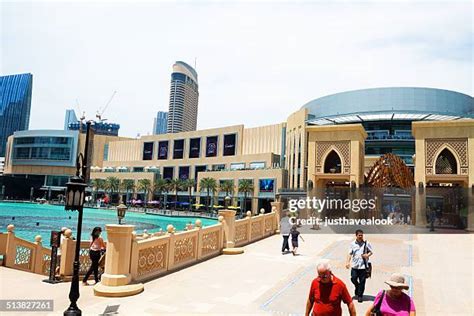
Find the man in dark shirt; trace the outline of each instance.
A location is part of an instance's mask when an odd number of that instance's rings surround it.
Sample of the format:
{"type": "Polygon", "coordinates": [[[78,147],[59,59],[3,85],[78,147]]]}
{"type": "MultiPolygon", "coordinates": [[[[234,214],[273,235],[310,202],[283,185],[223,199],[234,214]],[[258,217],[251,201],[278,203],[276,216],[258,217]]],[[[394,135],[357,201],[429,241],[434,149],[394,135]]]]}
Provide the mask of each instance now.
{"type": "Polygon", "coordinates": [[[345,284],[331,273],[330,267],[328,263],[320,263],[317,267],[318,277],[312,282],[307,302],[305,315],[309,316],[311,311],[313,316],[342,316],[341,300],[346,304],[347,304],[350,316],[355,316],[356,312],[354,304],[345,284]]]}

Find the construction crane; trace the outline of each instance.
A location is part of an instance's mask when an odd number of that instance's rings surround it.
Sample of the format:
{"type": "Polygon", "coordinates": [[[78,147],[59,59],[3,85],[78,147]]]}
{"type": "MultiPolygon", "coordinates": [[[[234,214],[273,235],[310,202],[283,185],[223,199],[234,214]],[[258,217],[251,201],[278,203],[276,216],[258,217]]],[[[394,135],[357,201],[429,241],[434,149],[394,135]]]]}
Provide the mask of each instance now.
{"type": "Polygon", "coordinates": [[[102,122],[106,120],[107,119],[103,119],[102,117],[104,113],[110,104],[114,97],[117,92],[118,91],[114,91],[112,95],[109,99],[105,106],[101,109],[97,110],[96,116],[99,121],[102,122]]]}
{"type": "MultiPolygon", "coordinates": [[[[79,127],[79,131],[82,132],[82,124],[85,119],[85,111],[82,111],[82,115],[79,118],[79,123],[80,123],[79,127]]],[[[81,110],[78,99],[76,97],[76,110],[77,110],[79,114],[81,114],[81,110]]]]}

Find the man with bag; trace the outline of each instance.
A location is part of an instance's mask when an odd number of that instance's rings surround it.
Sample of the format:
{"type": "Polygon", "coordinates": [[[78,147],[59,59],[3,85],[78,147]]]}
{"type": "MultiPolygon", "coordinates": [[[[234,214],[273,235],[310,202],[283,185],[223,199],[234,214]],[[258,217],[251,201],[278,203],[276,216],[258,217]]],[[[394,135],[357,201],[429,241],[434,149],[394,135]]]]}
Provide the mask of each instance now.
{"type": "Polygon", "coordinates": [[[364,240],[363,231],[359,229],[355,231],[356,239],[352,242],[350,246],[349,251],[346,262],[346,267],[347,269],[351,268],[351,281],[355,287],[355,295],[359,303],[363,302],[363,296],[365,289],[366,278],[371,276],[372,265],[369,261],[369,257],[373,254],[371,244],[364,240]]]}

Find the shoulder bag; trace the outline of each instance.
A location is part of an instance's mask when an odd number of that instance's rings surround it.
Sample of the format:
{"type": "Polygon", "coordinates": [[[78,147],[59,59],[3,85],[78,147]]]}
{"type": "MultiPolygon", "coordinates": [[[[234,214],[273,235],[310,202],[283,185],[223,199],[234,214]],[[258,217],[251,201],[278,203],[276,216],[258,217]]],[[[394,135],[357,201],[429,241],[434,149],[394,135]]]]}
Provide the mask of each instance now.
{"type": "MultiPolygon", "coordinates": [[[[364,264],[366,269],[366,278],[371,278],[372,270],[372,263],[365,259],[362,260],[364,260],[364,264]]],[[[367,253],[367,241],[365,241],[364,245],[364,249],[363,254],[367,253]]]]}
{"type": "Polygon", "coordinates": [[[377,303],[372,309],[371,313],[370,311],[370,316],[383,316],[380,309],[384,298],[385,292],[386,291],[383,291],[379,301],[377,303]]]}

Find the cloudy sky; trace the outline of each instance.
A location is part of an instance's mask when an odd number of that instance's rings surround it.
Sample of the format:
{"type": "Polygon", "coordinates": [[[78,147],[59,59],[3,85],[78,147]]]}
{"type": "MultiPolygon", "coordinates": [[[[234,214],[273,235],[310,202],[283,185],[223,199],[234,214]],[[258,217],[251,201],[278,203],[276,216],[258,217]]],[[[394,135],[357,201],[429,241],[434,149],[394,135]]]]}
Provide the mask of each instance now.
{"type": "Polygon", "coordinates": [[[454,90],[473,95],[472,65],[473,27],[473,7],[471,1],[419,2],[348,1],[280,2],[166,2],[148,1],[139,3],[125,2],[6,2],[1,0],[0,71],[1,75],[28,72],[34,75],[32,108],[30,128],[62,128],[66,107],[84,111],[91,119],[116,90],[117,94],[104,115],[108,120],[121,124],[121,136],[132,136],[150,134],[156,111],[168,109],[171,66],[178,59],[193,65],[196,58],[200,92],[198,129],[240,124],[251,127],[284,121],[288,115],[310,100],[329,94],[354,89],[388,86],[421,86],[454,90]]]}

